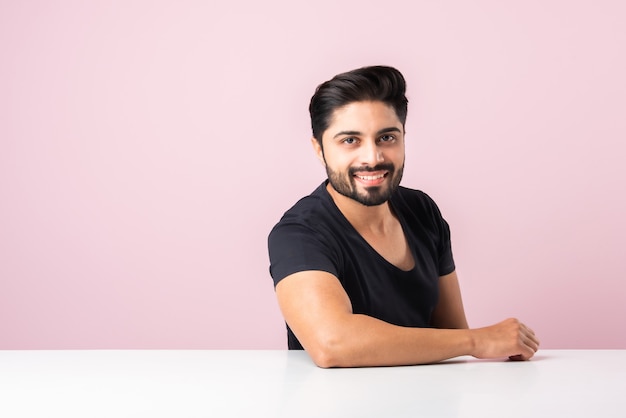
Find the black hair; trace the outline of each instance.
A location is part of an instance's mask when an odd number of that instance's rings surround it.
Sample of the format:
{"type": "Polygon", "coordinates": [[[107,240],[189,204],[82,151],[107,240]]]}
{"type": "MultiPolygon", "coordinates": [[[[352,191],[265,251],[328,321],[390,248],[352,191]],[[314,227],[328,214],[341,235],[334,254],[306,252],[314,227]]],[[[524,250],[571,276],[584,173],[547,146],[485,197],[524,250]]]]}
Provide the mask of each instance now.
{"type": "Polygon", "coordinates": [[[385,66],[370,66],[357,69],[337,75],[331,79],[319,85],[310,101],[309,110],[313,135],[320,144],[322,144],[322,136],[330,124],[333,112],[337,109],[350,103],[360,101],[380,101],[392,107],[404,127],[407,115],[408,100],[405,95],[406,91],[406,83],[402,74],[396,68],[385,66]]]}

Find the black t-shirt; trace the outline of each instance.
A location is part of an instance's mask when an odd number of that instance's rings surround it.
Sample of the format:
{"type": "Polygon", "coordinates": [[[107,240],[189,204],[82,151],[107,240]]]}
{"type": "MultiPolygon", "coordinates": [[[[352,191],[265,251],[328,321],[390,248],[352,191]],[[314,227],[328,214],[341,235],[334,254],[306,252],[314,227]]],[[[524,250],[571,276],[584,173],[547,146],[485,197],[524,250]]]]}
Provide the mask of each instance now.
{"type": "MultiPolygon", "coordinates": [[[[276,285],[284,278],[296,272],[314,270],[331,273],[338,278],[350,299],[354,313],[365,314],[396,325],[412,327],[431,327],[431,314],[438,301],[438,278],[455,270],[451,248],[449,227],[433,200],[423,192],[402,187],[398,188],[389,201],[394,212],[400,221],[415,261],[415,267],[409,271],[404,271],[389,263],[365,241],[338,209],[327,190],[325,181],[310,195],[302,199],[287,211],[271,232],[268,239],[270,263],[270,273],[276,285]]],[[[288,326],[288,345],[290,349],[302,349],[301,345],[288,326]]]]}

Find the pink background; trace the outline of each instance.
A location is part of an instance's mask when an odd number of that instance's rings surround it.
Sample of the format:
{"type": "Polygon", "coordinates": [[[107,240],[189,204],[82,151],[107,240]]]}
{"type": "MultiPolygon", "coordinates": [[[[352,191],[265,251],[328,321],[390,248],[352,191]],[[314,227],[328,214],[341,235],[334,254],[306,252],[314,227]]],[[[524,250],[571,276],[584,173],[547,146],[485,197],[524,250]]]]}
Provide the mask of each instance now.
{"type": "Polygon", "coordinates": [[[403,184],[431,194],[452,226],[453,245],[470,325],[485,325],[516,315],[536,329],[545,348],[626,348],[625,180],[626,128],[626,7],[622,1],[319,1],[212,2],[202,1],[0,1],[0,349],[60,348],[286,348],[285,333],[268,270],[266,235],[285,210],[324,180],[324,172],[310,148],[307,105],[316,85],[339,72],[370,64],[396,65],[408,79],[407,167],[403,184]]]}

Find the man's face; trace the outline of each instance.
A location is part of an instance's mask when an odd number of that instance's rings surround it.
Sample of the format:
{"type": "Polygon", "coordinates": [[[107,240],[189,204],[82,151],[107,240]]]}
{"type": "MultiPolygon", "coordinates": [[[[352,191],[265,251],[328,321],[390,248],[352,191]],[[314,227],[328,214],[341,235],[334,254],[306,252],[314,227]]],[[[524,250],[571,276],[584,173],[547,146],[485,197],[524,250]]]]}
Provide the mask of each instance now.
{"type": "Polygon", "coordinates": [[[322,136],[323,150],[314,138],[313,144],[319,157],[325,165],[330,185],[340,194],[367,206],[376,206],[386,202],[399,185],[404,167],[404,129],[393,108],[379,101],[362,101],[351,103],[335,110],[330,125],[322,136]]]}

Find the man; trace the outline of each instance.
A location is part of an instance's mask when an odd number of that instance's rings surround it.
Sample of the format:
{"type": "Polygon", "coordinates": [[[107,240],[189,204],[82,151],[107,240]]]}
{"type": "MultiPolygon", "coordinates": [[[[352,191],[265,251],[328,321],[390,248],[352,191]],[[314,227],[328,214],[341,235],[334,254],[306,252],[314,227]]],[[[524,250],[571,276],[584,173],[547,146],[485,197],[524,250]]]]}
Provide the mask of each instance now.
{"type": "Polygon", "coordinates": [[[374,66],[343,73],[318,86],[309,106],[313,134],[312,143],[315,153],[327,170],[328,180],[286,212],[269,236],[270,271],[274,281],[278,301],[287,324],[289,349],[305,349],[319,367],[385,366],[431,363],[462,355],[490,358],[530,359],[537,350],[539,343],[532,330],[513,318],[488,327],[468,329],[451,249],[449,228],[436,205],[425,193],[400,186],[405,158],[405,124],[407,113],[406,84],[401,73],[392,67],[374,66]]]}

